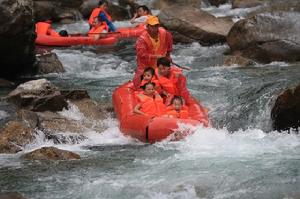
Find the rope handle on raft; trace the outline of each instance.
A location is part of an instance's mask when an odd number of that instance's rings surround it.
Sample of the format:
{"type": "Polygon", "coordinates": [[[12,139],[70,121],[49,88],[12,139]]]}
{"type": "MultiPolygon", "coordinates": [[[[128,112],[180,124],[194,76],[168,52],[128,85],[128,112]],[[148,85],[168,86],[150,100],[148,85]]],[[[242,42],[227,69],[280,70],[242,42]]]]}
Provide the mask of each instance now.
{"type": "Polygon", "coordinates": [[[172,64],[180,68],[187,70],[191,70],[191,68],[187,66],[182,66],[176,63],[172,62],[172,64]]]}

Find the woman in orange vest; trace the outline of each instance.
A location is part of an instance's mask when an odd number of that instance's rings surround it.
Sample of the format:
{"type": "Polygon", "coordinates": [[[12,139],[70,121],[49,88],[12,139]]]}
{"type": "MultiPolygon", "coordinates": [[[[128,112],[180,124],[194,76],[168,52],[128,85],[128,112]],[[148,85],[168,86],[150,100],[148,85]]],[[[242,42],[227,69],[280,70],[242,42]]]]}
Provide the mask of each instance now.
{"type": "Polygon", "coordinates": [[[141,81],[142,79],[140,86],[140,88],[145,85],[145,84],[149,82],[153,82],[155,85],[155,89],[160,95],[162,91],[158,81],[155,76],[155,70],[151,67],[149,67],[145,69],[142,76],[141,77],[141,81]]]}
{"type": "Polygon", "coordinates": [[[66,37],[68,36],[68,32],[65,30],[61,30],[59,33],[54,30],[53,30],[51,26],[52,22],[51,20],[47,20],[43,22],[37,22],[35,25],[35,31],[37,35],[47,35],[57,37],[66,37]]]}
{"type": "Polygon", "coordinates": [[[160,96],[155,90],[155,85],[153,82],[149,82],[142,86],[143,92],[136,94],[137,102],[138,102],[136,106],[134,108],[134,113],[143,115],[148,117],[152,117],[164,115],[166,107],[163,103],[163,99],[160,96]]]}
{"type": "Polygon", "coordinates": [[[166,112],[166,114],[164,114],[168,117],[175,118],[185,119],[188,119],[189,117],[188,107],[185,106],[183,102],[183,99],[179,96],[174,96],[171,102],[171,105],[167,107],[166,112]]]}
{"type": "Polygon", "coordinates": [[[116,31],[116,29],[112,22],[112,17],[107,13],[108,3],[106,0],[100,0],[98,4],[98,7],[93,10],[89,18],[88,22],[90,26],[91,29],[92,27],[92,26],[94,18],[99,16],[101,20],[105,22],[109,28],[109,31],[114,32],[116,31]]]}
{"type": "Polygon", "coordinates": [[[100,37],[101,39],[101,33],[107,33],[108,31],[108,26],[104,22],[99,19],[99,17],[95,17],[93,22],[92,27],[88,33],[89,38],[90,37],[94,37],[95,40],[99,39],[100,37]]]}

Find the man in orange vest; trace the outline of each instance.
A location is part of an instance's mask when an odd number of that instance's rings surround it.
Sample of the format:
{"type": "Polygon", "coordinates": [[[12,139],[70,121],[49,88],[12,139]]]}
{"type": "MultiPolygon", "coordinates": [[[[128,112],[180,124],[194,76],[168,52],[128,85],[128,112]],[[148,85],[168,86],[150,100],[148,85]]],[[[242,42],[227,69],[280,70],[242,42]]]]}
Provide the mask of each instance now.
{"type": "Polygon", "coordinates": [[[68,36],[68,34],[66,30],[63,30],[59,32],[59,33],[54,30],[53,30],[51,26],[52,22],[51,20],[47,20],[42,22],[37,22],[35,25],[35,30],[36,34],[41,35],[47,35],[56,37],[60,37],[60,36],[64,37],[68,36]]]}
{"type": "Polygon", "coordinates": [[[134,77],[133,82],[136,88],[140,85],[140,81],[141,81],[140,77],[142,74],[145,68],[150,67],[156,68],[157,63],[157,59],[161,57],[166,57],[171,60],[170,54],[172,50],[173,42],[172,35],[162,27],[159,27],[159,19],[155,16],[149,16],[146,22],[147,26],[146,30],[137,40],[136,44],[137,62],[137,66],[134,77]]]}
{"type": "Polygon", "coordinates": [[[106,0],[100,0],[98,4],[98,7],[93,10],[89,18],[88,22],[91,28],[95,17],[99,17],[100,19],[106,23],[109,28],[109,31],[114,32],[116,31],[116,29],[112,22],[112,17],[107,13],[108,3],[106,0]]]}

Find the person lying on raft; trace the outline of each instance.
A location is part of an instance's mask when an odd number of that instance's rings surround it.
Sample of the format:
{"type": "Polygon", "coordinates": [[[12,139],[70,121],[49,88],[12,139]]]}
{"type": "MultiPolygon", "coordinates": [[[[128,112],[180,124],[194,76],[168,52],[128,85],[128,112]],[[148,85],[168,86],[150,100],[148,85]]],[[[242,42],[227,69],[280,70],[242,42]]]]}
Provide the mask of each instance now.
{"type": "Polygon", "coordinates": [[[51,20],[47,20],[42,22],[37,22],[35,25],[35,31],[37,35],[47,35],[57,37],[66,37],[68,36],[68,32],[65,30],[61,30],[59,33],[52,29],[52,22],[51,20]]]}
{"type": "Polygon", "coordinates": [[[104,35],[100,33],[106,33],[108,32],[108,28],[107,24],[98,17],[95,17],[93,22],[92,27],[88,33],[89,38],[90,37],[94,37],[95,41],[96,40],[102,37],[104,35]]]}
{"type": "Polygon", "coordinates": [[[185,106],[183,100],[180,96],[174,96],[171,101],[171,105],[167,107],[165,115],[167,117],[173,118],[188,119],[189,117],[188,107],[185,106]]]}
{"type": "Polygon", "coordinates": [[[153,82],[149,82],[142,86],[143,92],[136,94],[137,102],[138,102],[136,106],[134,108],[134,113],[143,115],[149,117],[162,116],[165,112],[166,106],[164,105],[163,100],[160,96],[155,90],[155,85],[153,82]]]}
{"type": "Polygon", "coordinates": [[[142,5],[137,7],[137,11],[134,15],[134,16],[130,21],[131,24],[138,25],[145,25],[148,18],[151,14],[151,13],[150,9],[146,6],[144,5],[142,5]]]}
{"type": "Polygon", "coordinates": [[[92,26],[94,18],[99,16],[101,20],[105,22],[109,28],[109,32],[114,32],[117,30],[112,22],[112,18],[107,12],[108,6],[108,2],[105,0],[100,0],[98,4],[98,7],[93,10],[89,18],[88,22],[90,26],[91,29],[92,27],[92,26]]]}

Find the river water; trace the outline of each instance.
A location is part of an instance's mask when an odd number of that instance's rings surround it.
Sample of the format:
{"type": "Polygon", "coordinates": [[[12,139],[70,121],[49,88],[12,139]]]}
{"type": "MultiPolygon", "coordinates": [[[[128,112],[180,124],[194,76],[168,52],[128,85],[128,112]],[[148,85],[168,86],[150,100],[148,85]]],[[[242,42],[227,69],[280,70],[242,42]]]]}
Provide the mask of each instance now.
{"type": "MultiPolygon", "coordinates": [[[[300,138],[299,134],[272,131],[270,111],[276,97],[283,89],[299,84],[300,74],[300,65],[277,62],[265,65],[259,64],[244,68],[236,66],[226,67],[222,65],[223,53],[229,49],[225,44],[206,47],[193,43],[185,45],[178,44],[174,46],[173,60],[178,64],[190,66],[192,70],[186,73],[189,91],[209,109],[212,128],[195,127],[195,133],[183,140],[176,142],[165,141],[151,145],[142,143],[122,135],[118,128],[118,121],[111,116],[103,121],[107,129],[103,132],[87,131],[83,133],[89,138],[76,144],[56,144],[44,138],[43,133],[38,134],[36,141],[23,149],[27,152],[45,146],[53,146],[77,152],[83,159],[75,161],[43,162],[22,160],[20,157],[24,152],[14,155],[0,154],[0,191],[17,191],[32,199],[68,199],[129,198],[143,199],[153,198],[166,199],[219,198],[300,198],[300,138]]],[[[127,41],[112,47],[80,47],[54,50],[66,69],[65,74],[52,74],[45,76],[60,88],[86,88],[95,101],[111,101],[111,94],[116,87],[132,78],[135,67],[134,42],[127,41]]],[[[70,117],[80,119],[83,115],[74,107],[61,113],[70,117]]],[[[10,116],[8,111],[0,110],[0,119],[10,116]]],[[[78,23],[67,27],[79,31],[83,31],[78,23]]]]}

